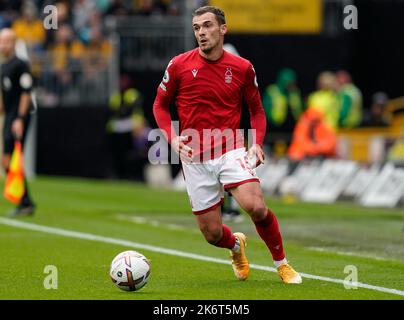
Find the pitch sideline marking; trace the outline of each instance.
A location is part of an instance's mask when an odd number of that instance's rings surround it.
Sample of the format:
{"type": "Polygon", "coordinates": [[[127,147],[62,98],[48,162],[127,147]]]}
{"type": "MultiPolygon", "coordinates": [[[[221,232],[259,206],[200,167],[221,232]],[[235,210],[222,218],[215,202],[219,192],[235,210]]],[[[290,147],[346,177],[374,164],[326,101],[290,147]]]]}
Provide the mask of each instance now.
{"type": "Polygon", "coordinates": [[[319,252],[323,252],[336,254],[342,256],[349,256],[363,258],[376,260],[381,261],[396,262],[400,262],[400,260],[393,259],[389,259],[369,254],[360,254],[356,252],[342,251],[334,250],[326,248],[316,247],[306,247],[307,249],[319,252]]]}
{"type": "MultiPolygon", "coordinates": [[[[160,253],[203,261],[229,265],[231,261],[186,252],[149,245],[139,243],[126,240],[102,236],[75,231],[23,222],[0,217],[0,224],[6,225],[14,227],[47,233],[67,237],[87,240],[119,245],[145,250],[160,253]]],[[[350,285],[372,290],[398,295],[404,296],[404,291],[388,288],[376,286],[358,282],[352,282],[350,285]]],[[[304,278],[312,279],[340,284],[345,284],[344,280],[308,274],[306,273],[299,273],[304,278]]],[[[250,268],[253,269],[272,272],[277,272],[276,268],[254,264],[250,264],[250,268]]]]}
{"type": "MultiPolygon", "coordinates": [[[[180,225],[161,222],[158,220],[151,220],[146,218],[142,216],[136,216],[118,213],[114,217],[115,219],[133,223],[139,225],[146,225],[164,229],[169,230],[175,230],[186,231],[194,233],[200,234],[200,230],[196,228],[192,229],[180,225]]],[[[376,260],[380,261],[399,262],[399,260],[393,259],[389,259],[369,254],[361,254],[356,252],[342,251],[334,250],[326,248],[316,247],[305,247],[305,249],[321,252],[332,253],[338,255],[345,256],[349,256],[370,259],[376,260]]]]}
{"type": "Polygon", "coordinates": [[[200,231],[196,229],[191,229],[180,225],[169,223],[160,222],[159,220],[151,220],[141,216],[129,216],[125,214],[117,214],[113,217],[118,220],[129,222],[136,224],[146,225],[155,227],[162,228],[169,230],[190,231],[193,233],[197,233],[200,234],[200,231]]]}

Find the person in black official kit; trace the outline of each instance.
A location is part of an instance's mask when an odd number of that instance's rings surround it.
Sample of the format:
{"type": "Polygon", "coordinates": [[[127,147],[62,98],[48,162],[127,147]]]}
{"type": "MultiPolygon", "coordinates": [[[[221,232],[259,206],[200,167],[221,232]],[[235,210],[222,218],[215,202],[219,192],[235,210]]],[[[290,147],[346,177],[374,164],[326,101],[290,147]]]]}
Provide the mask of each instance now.
{"type": "MultiPolygon", "coordinates": [[[[33,84],[33,80],[29,66],[26,62],[18,58],[15,54],[16,35],[13,30],[5,28],[0,31],[0,52],[3,56],[3,61],[0,71],[0,85],[1,89],[0,112],[4,112],[5,116],[3,134],[3,148],[2,167],[7,172],[14,147],[15,140],[20,139],[23,146],[30,119],[30,113],[31,97],[30,93],[33,84]]],[[[26,178],[24,176],[25,192],[21,202],[9,215],[13,217],[31,215],[34,213],[35,206],[29,194],[26,178]]]]}

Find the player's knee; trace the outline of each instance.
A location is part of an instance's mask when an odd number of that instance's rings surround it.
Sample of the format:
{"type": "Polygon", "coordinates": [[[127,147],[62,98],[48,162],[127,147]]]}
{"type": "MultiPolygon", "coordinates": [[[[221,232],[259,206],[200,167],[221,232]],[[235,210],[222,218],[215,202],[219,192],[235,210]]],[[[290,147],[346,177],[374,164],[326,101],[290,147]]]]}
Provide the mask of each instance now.
{"type": "Polygon", "coordinates": [[[222,237],[222,228],[217,226],[213,227],[214,226],[209,226],[207,227],[201,229],[201,230],[207,242],[213,245],[220,241],[222,237]]]}
{"type": "Polygon", "coordinates": [[[255,202],[251,201],[244,209],[251,217],[254,221],[258,221],[263,219],[265,217],[267,210],[266,205],[260,201],[255,202]]]}

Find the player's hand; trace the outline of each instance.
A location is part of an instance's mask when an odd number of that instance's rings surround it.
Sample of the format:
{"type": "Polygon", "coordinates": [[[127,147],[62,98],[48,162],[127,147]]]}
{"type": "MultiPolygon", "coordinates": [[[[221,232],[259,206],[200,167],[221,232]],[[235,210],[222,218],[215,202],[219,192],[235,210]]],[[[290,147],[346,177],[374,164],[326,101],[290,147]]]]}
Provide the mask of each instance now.
{"type": "Polygon", "coordinates": [[[172,147],[179,155],[181,160],[186,163],[191,163],[193,160],[193,149],[186,145],[184,142],[188,141],[188,136],[176,136],[171,142],[172,147]]]}
{"type": "Polygon", "coordinates": [[[261,146],[257,144],[253,144],[249,150],[248,151],[248,157],[250,161],[250,163],[253,167],[253,168],[257,167],[261,164],[263,164],[265,159],[265,155],[263,151],[261,146]]]}
{"type": "Polygon", "coordinates": [[[17,139],[22,139],[24,131],[24,124],[22,119],[18,118],[14,120],[12,124],[12,128],[11,128],[14,135],[17,139]]]}

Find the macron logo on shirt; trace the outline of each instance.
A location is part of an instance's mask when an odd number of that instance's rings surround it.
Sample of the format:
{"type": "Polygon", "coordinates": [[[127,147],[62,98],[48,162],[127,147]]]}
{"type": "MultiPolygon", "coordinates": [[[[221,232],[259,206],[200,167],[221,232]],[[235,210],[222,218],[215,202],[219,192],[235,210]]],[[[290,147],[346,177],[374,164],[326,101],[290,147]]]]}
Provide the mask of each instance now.
{"type": "Polygon", "coordinates": [[[193,69],[192,72],[192,73],[194,77],[195,78],[198,72],[198,70],[197,69],[193,69]]]}

